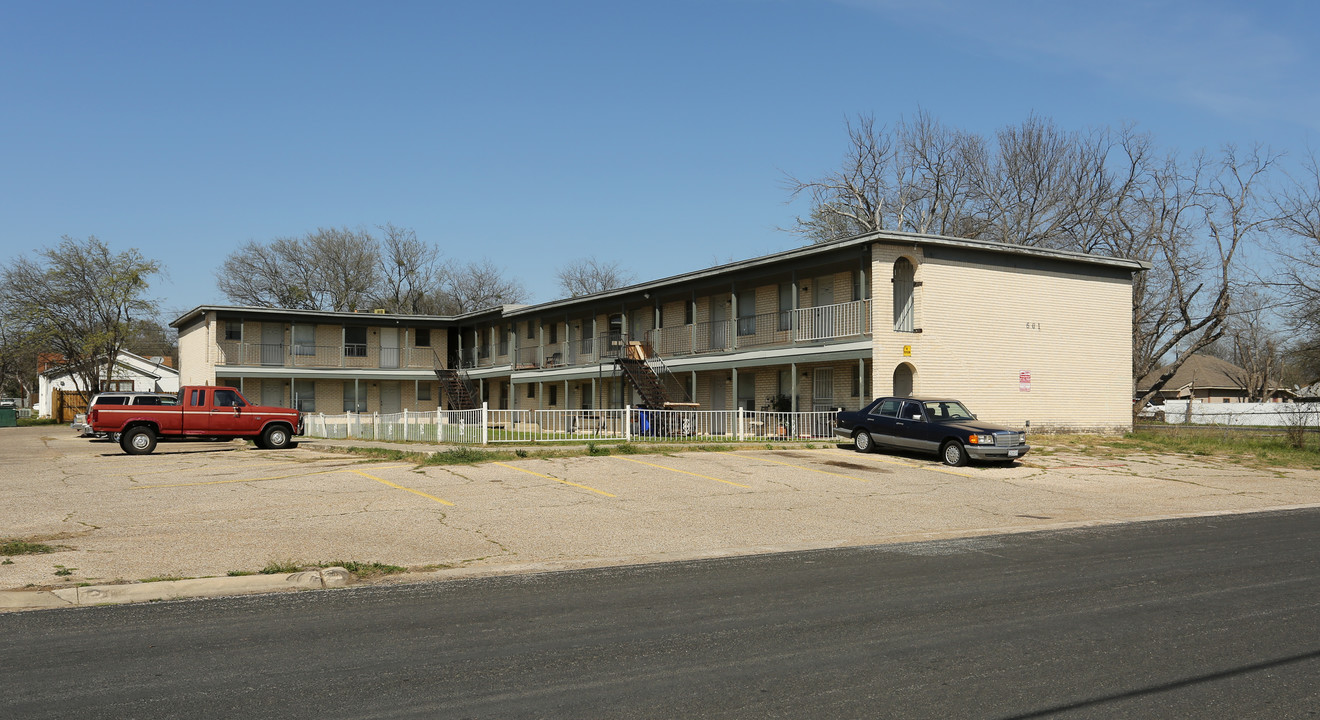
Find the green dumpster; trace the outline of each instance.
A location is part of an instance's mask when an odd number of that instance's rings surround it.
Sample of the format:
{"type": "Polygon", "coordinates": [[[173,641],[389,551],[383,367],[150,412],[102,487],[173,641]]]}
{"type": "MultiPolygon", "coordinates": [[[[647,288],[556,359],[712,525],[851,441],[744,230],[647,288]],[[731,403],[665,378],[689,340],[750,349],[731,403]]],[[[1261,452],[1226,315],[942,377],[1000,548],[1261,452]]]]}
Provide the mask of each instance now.
{"type": "Polygon", "coordinates": [[[17,411],[13,408],[0,408],[0,427],[17,427],[17,411]]]}

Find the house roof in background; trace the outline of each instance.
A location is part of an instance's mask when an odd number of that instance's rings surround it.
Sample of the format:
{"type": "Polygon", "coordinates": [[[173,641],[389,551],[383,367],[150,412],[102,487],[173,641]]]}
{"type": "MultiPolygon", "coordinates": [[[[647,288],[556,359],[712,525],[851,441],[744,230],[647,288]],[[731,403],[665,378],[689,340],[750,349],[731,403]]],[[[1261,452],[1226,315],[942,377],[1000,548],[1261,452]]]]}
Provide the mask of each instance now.
{"type": "MultiPolygon", "coordinates": [[[[1174,391],[1189,386],[1202,389],[1244,389],[1247,384],[1247,371],[1231,363],[1209,355],[1195,354],[1188,358],[1164,387],[1165,392],[1174,391]]],[[[1141,378],[1136,384],[1137,391],[1143,393],[1150,389],[1158,378],[1166,371],[1169,365],[1164,365],[1141,378]]],[[[1270,389],[1277,389],[1277,383],[1270,381],[1270,389]]]]}

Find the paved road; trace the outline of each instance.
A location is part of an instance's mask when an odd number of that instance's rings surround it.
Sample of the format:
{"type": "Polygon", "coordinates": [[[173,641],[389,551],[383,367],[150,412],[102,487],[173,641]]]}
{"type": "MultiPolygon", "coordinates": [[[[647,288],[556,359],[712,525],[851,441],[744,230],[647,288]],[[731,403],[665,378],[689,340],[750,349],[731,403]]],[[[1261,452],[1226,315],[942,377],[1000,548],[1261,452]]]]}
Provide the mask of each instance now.
{"type": "Polygon", "coordinates": [[[1317,717],[1320,700],[1320,510],[1301,510],[972,539],[287,595],[22,613],[0,616],[0,718],[288,717],[949,718],[1180,718],[1317,717]]]}

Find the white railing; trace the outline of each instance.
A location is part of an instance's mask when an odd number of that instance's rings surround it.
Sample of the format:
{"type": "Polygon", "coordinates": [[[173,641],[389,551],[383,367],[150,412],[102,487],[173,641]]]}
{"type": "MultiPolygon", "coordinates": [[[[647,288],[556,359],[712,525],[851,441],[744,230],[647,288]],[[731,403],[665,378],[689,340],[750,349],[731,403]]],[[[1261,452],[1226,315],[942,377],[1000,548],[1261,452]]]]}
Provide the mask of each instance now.
{"type": "Polygon", "coordinates": [[[865,335],[870,333],[870,299],[850,302],[803,308],[794,310],[794,341],[812,341],[865,335]]]}
{"type": "Polygon", "coordinates": [[[305,436],[318,438],[453,444],[572,442],[615,440],[634,442],[694,443],[831,440],[836,412],[774,412],[739,410],[708,411],[696,410],[649,410],[634,408],[591,410],[491,410],[484,406],[480,409],[463,411],[406,412],[390,414],[366,414],[348,413],[341,415],[308,414],[305,418],[305,436]]]}
{"type": "Polygon", "coordinates": [[[388,414],[374,414],[348,413],[340,415],[309,414],[305,416],[304,432],[305,436],[333,439],[355,439],[394,442],[422,442],[452,444],[484,444],[483,409],[461,411],[405,412],[388,414]]]}
{"type": "Polygon", "coordinates": [[[626,409],[606,409],[599,410],[488,410],[488,441],[493,443],[508,442],[544,442],[583,441],[601,439],[625,439],[625,425],[626,409]]]}

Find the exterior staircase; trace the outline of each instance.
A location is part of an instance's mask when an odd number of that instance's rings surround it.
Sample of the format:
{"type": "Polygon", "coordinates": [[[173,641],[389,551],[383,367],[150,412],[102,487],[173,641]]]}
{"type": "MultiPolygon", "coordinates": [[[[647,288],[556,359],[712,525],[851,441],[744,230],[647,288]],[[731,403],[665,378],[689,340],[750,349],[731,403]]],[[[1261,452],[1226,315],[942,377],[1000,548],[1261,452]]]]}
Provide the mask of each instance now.
{"type": "Polygon", "coordinates": [[[623,345],[615,363],[629,383],[635,388],[642,399],[640,407],[648,409],[696,408],[697,404],[691,401],[682,385],[647,345],[637,341],[632,341],[623,345]]]}
{"type": "Polygon", "coordinates": [[[437,355],[434,370],[444,396],[448,402],[448,408],[452,410],[470,410],[479,408],[476,398],[476,392],[465,370],[460,367],[446,368],[439,360],[437,355]]]}

